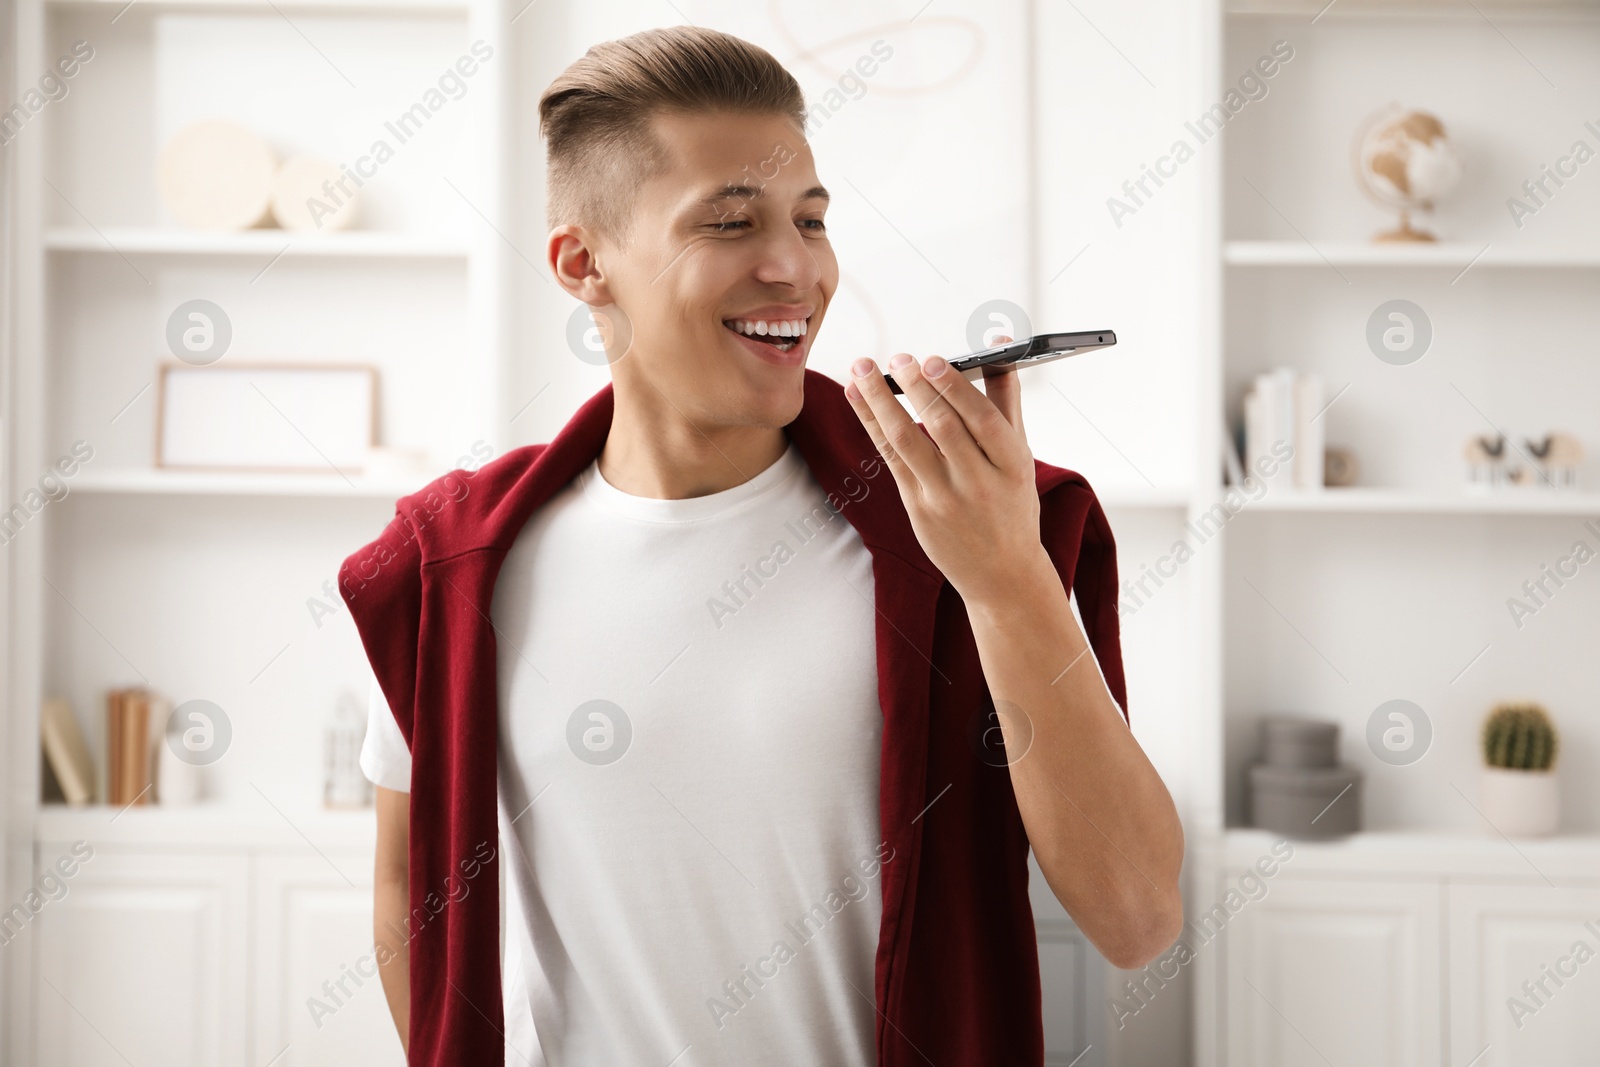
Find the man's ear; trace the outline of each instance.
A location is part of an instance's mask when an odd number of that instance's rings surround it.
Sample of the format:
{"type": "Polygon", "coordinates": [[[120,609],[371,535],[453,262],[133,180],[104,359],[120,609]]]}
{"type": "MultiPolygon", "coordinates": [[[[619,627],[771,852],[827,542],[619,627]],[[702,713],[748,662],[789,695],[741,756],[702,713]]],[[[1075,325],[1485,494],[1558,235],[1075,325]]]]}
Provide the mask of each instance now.
{"type": "Polygon", "coordinates": [[[547,254],[554,278],[568,294],[592,306],[606,306],[614,303],[607,278],[596,255],[593,235],[583,227],[571,224],[564,224],[552,230],[548,239],[547,254]]]}

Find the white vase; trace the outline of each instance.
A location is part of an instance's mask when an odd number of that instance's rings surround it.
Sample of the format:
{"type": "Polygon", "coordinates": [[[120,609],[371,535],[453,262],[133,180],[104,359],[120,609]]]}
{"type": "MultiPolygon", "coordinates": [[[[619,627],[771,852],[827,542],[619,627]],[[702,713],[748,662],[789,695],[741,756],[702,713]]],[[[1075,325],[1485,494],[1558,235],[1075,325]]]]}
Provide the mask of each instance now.
{"type": "Polygon", "coordinates": [[[1483,814],[1505,836],[1547,836],[1556,832],[1559,821],[1559,792],[1556,770],[1536,771],[1490,767],[1483,767],[1482,772],[1481,799],[1483,814]]]}

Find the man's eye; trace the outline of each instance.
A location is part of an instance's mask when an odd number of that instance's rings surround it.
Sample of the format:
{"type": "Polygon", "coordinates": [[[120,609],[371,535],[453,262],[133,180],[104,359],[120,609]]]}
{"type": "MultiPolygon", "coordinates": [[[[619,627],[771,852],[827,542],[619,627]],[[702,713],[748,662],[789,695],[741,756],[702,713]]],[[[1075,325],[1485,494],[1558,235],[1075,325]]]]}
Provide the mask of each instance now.
{"type": "Polygon", "coordinates": [[[823,219],[818,218],[816,219],[808,219],[800,220],[800,224],[804,227],[810,228],[815,232],[824,232],[826,227],[823,219]]]}
{"type": "Polygon", "coordinates": [[[729,232],[749,225],[748,220],[732,220],[712,224],[712,228],[718,232],[729,232]]]}

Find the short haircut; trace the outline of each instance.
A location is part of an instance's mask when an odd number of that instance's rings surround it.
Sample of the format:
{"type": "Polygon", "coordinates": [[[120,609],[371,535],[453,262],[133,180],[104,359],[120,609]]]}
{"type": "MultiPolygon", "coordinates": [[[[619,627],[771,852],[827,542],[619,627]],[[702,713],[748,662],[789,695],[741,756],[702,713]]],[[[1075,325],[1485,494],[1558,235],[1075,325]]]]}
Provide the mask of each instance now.
{"type": "Polygon", "coordinates": [[[540,130],[547,143],[547,218],[550,228],[563,224],[586,225],[625,245],[637,195],[644,182],[666,168],[664,152],[651,133],[650,124],[656,114],[724,111],[787,116],[801,137],[807,123],[803,93],[793,76],[767,51],[740,38],[711,29],[681,26],[648,30],[594,46],[556,78],[540,97],[540,130]]]}

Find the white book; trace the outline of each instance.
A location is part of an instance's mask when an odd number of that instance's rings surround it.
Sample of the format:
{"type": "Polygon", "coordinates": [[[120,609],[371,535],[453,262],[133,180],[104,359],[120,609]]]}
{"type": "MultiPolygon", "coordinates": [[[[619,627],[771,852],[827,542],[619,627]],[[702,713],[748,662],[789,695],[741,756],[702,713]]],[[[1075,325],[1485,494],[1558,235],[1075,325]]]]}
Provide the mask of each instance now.
{"type": "Polygon", "coordinates": [[[1298,376],[1294,384],[1293,400],[1295,453],[1293,464],[1294,487],[1303,490],[1322,490],[1324,486],[1325,422],[1317,417],[1321,412],[1324,404],[1324,391],[1322,379],[1314,373],[1298,376]]]}
{"type": "Polygon", "coordinates": [[[1294,485],[1294,470],[1292,462],[1283,462],[1282,450],[1285,444],[1298,450],[1295,439],[1293,409],[1295,372],[1287,368],[1256,377],[1252,393],[1246,398],[1247,448],[1248,476],[1253,479],[1261,478],[1269,489],[1291,489],[1294,485]],[[1272,474],[1262,479],[1262,470],[1271,470],[1272,474]]]}

